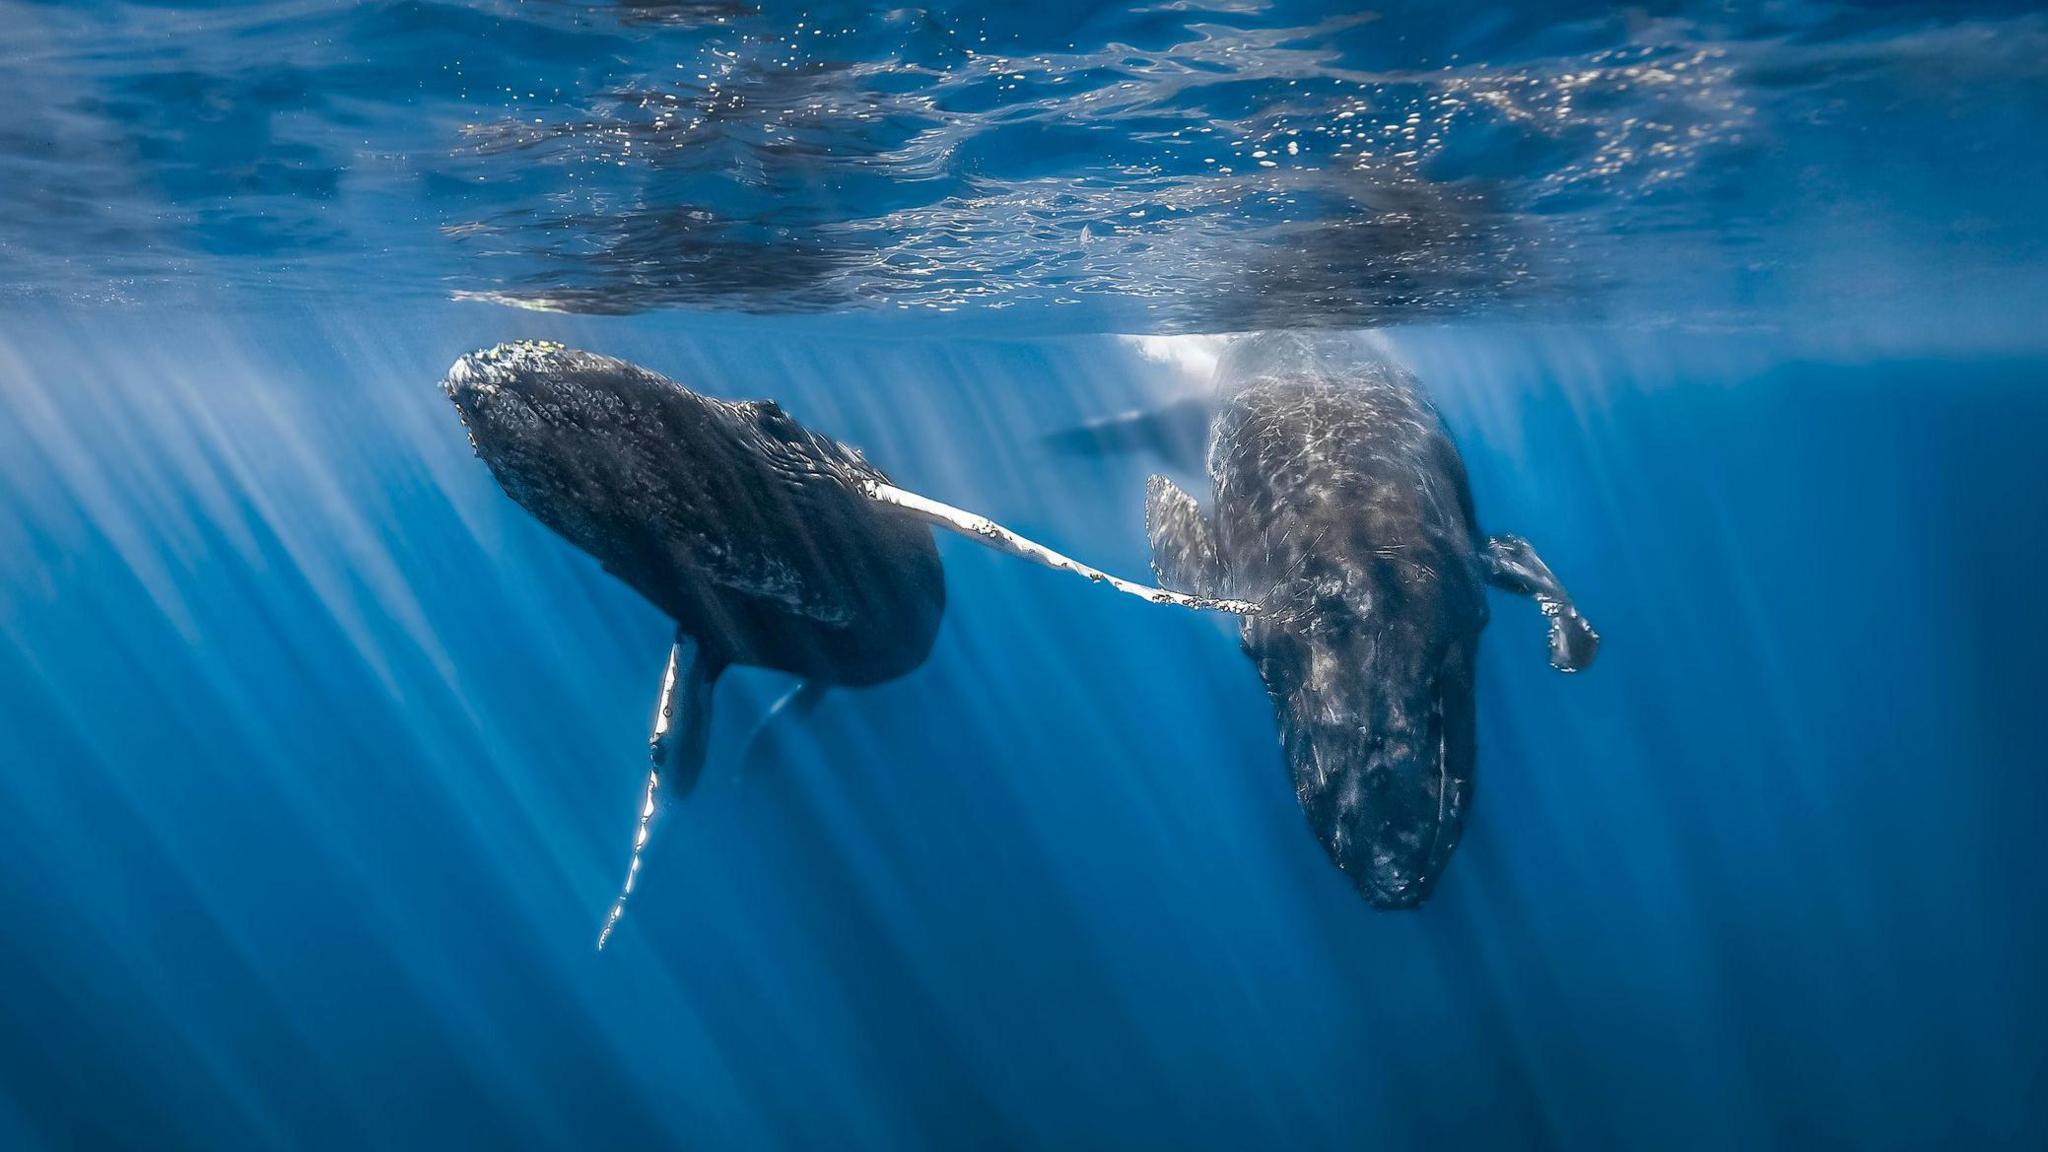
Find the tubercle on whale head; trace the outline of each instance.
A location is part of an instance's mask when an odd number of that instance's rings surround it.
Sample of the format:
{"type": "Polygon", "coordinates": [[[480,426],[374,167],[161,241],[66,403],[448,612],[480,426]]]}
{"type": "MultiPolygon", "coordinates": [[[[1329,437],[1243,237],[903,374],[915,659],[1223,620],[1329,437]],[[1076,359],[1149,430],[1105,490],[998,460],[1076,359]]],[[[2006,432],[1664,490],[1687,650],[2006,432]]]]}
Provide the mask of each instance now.
{"type": "Polygon", "coordinates": [[[515,341],[467,353],[458,357],[444,377],[442,389],[453,397],[456,392],[468,389],[488,389],[501,386],[521,373],[530,373],[569,351],[565,345],[549,341],[515,341]]]}
{"type": "Polygon", "coordinates": [[[484,426],[524,406],[504,404],[509,397],[530,402],[527,392],[544,384],[567,356],[574,355],[562,344],[540,341],[518,341],[466,353],[456,359],[442,378],[441,389],[455,406],[474,448],[480,448],[477,439],[484,426]]]}

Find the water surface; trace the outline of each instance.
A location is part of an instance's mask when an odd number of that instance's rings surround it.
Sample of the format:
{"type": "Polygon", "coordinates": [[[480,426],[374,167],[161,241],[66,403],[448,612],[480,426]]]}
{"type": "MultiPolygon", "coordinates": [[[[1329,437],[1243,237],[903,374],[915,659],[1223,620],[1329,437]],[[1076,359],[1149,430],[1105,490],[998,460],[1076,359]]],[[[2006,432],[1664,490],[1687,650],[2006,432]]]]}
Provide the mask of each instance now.
{"type": "Polygon", "coordinates": [[[0,1147],[679,1147],[732,1148],[2038,1147],[2048,1136],[2040,684],[2048,357],[2040,342],[2045,24],[2023,4],[1436,5],[1350,11],[1306,4],[868,8],[707,3],[0,4],[0,1037],[0,1147]],[[1606,638],[1599,665],[1578,678],[1551,672],[1534,609],[1498,596],[1480,662],[1478,797],[1462,848],[1422,912],[1375,914],[1328,864],[1291,797],[1261,685],[1227,628],[943,540],[951,608],[929,665],[877,690],[836,694],[743,776],[730,747],[786,684],[756,671],[727,679],[705,783],[663,820],[632,911],[602,956],[591,947],[625,861],[668,628],[651,609],[500,494],[434,384],[455,355],[508,338],[547,337],[634,360],[721,397],[775,396],[803,422],[859,445],[894,477],[1126,575],[1143,574],[1143,457],[1059,455],[1044,436],[1197,389],[1217,333],[1280,323],[1372,327],[1429,385],[1464,451],[1484,527],[1531,537],[1606,638]]]}

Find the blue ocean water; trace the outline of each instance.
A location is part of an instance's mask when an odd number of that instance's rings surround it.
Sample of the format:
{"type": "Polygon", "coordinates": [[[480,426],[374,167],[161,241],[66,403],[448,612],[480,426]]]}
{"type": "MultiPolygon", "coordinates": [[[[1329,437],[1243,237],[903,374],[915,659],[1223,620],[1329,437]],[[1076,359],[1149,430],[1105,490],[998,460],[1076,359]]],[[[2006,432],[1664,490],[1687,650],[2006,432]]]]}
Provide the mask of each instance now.
{"type": "Polygon", "coordinates": [[[2048,22],[2023,4],[1408,5],[1372,11],[1280,3],[867,9],[714,3],[0,4],[0,1092],[0,1148],[694,1147],[731,1148],[2039,1147],[2048,1137],[2048,904],[2038,886],[2048,791],[2037,712],[2048,544],[2042,182],[2048,22]],[[1228,628],[943,539],[950,608],[929,664],[881,688],[835,694],[742,773],[733,745],[787,684],[742,670],[721,685],[706,779],[662,817],[633,909],[605,953],[592,945],[623,868],[669,625],[502,496],[434,385],[460,352],[529,336],[626,357],[721,397],[771,396],[918,490],[967,506],[1118,573],[1144,574],[1143,456],[1059,454],[1046,436],[1197,389],[1220,333],[1289,323],[1373,328],[1428,386],[1463,448],[1483,525],[1533,539],[1604,634],[1600,663],[1575,678],[1548,669],[1536,612],[1498,596],[1481,659],[1474,819],[1435,897],[1417,914],[1374,913],[1327,862],[1290,794],[1263,689],[1228,628]]]}

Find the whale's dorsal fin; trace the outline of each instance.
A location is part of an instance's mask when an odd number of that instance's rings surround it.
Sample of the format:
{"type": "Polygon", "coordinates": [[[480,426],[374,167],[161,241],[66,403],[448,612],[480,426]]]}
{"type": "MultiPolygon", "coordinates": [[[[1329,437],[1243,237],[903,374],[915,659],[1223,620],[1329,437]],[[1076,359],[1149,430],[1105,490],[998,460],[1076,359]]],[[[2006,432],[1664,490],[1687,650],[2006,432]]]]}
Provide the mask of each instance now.
{"type": "Polygon", "coordinates": [[[1154,572],[1162,584],[1188,590],[1205,597],[1223,594],[1223,572],[1210,525],[1197,502],[1165,476],[1152,475],[1147,484],[1146,522],[1154,572]]]}
{"type": "Polygon", "coordinates": [[[622,916],[628,898],[634,889],[662,789],[667,786],[679,794],[689,791],[701,773],[707,750],[713,685],[725,665],[707,656],[697,639],[679,630],[667,663],[650,741],[650,769],[624,884],[600,932],[597,947],[602,950],[622,916]]]}
{"type": "Polygon", "coordinates": [[[1081,563],[1014,532],[984,517],[878,481],[863,481],[862,492],[870,498],[899,509],[933,525],[951,530],[993,549],[1051,568],[1076,575],[1148,602],[1246,615],[1258,613],[1258,606],[1245,601],[1187,594],[1121,579],[1081,563]]]}
{"type": "Polygon", "coordinates": [[[1486,559],[1488,581],[1499,589],[1535,599],[1544,615],[1550,619],[1549,637],[1550,663],[1561,672],[1578,672],[1590,664],[1598,650],[1599,636],[1577,610],[1567,590],[1524,538],[1512,535],[1499,535],[1488,539],[1486,559]]]}

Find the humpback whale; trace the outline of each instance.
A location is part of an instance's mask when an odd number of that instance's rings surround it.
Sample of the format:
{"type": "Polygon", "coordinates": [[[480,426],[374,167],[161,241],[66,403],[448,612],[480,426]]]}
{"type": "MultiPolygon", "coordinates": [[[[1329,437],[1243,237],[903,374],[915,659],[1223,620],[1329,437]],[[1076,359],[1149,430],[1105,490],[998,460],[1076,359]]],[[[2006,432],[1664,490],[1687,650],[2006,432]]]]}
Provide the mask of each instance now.
{"type": "Polygon", "coordinates": [[[650,742],[650,767],[626,879],[599,935],[602,949],[634,888],[661,790],[688,791],[705,763],[713,688],[725,668],[745,664],[799,676],[802,686],[776,706],[814,699],[826,686],[872,686],[915,670],[931,650],[946,603],[943,573],[929,527],[947,527],[985,545],[1156,603],[1244,612],[1250,605],[1138,585],[1090,568],[972,513],[896,487],[858,451],[798,424],[773,400],[733,403],[702,395],[634,364],[548,342],[525,341],[467,354],[453,363],[442,384],[468,431],[471,444],[506,493],[539,521],[590,555],[676,623],[650,742]]]}
{"type": "Polygon", "coordinates": [[[1297,798],[1326,852],[1370,904],[1388,909],[1417,907],[1432,891],[1461,835],[1474,781],[1476,649],[1489,617],[1485,585],[1532,598],[1549,619],[1549,660],[1562,672],[1586,668],[1599,639],[1535,549],[1519,536],[1481,536],[1462,459],[1438,414],[1411,373],[1349,339],[1298,333],[1264,333],[1238,340],[1226,349],[1216,369],[1205,464],[1214,492],[1207,510],[1163,475],[1148,480],[1147,530],[1159,581],[1203,596],[1243,598],[1259,609],[1242,617],[1241,642],[1268,689],[1297,798]]]}

